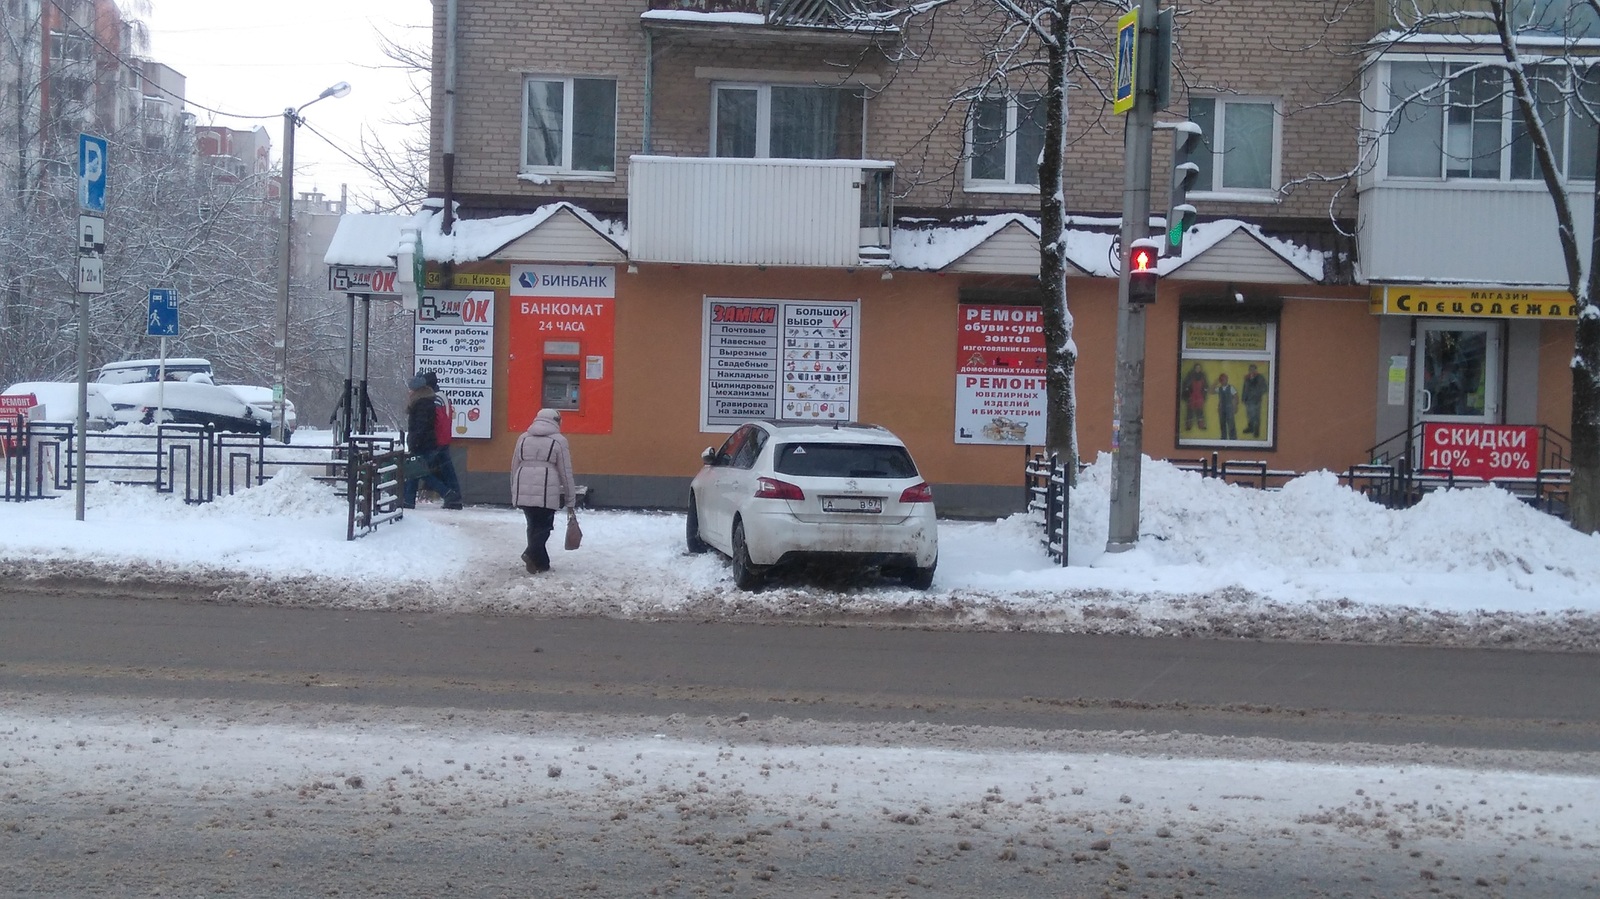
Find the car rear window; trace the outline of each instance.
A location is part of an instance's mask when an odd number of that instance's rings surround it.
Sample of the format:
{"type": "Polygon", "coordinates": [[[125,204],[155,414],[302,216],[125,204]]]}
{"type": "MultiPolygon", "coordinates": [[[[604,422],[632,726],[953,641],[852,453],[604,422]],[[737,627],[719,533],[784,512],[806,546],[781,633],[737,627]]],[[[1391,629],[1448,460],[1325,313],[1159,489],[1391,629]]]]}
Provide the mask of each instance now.
{"type": "Polygon", "coordinates": [[[917,470],[905,447],[878,444],[791,443],[776,447],[774,468],[779,473],[798,476],[821,477],[903,479],[917,476],[917,470]]]}

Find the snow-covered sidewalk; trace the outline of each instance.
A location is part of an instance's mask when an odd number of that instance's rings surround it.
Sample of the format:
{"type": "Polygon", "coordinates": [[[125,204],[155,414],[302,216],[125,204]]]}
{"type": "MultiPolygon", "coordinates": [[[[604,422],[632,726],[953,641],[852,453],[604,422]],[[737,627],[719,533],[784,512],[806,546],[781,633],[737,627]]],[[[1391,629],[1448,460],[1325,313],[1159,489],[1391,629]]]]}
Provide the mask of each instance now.
{"type": "Polygon", "coordinates": [[[144,488],[95,485],[88,490],[86,521],[75,522],[70,498],[0,505],[0,570],[13,579],[56,582],[82,578],[194,588],[235,600],[375,609],[419,609],[644,617],[857,619],[889,612],[932,627],[993,627],[1154,635],[1241,635],[1292,639],[1393,640],[1600,650],[1600,538],[1581,534],[1493,488],[1436,493],[1405,512],[1383,509],[1338,484],[1331,473],[1310,474],[1275,492],[1232,486],[1151,461],[1144,467],[1141,542],[1131,553],[1105,554],[1109,461],[1089,468],[1071,500],[1071,565],[1058,567],[1042,552],[1037,525],[1021,514],[1001,521],[941,521],[939,571],[927,594],[881,583],[790,578],[752,595],[734,589],[723,558],[685,553],[681,514],[595,510],[584,515],[586,538],[582,550],[557,554],[553,574],[529,578],[518,560],[524,523],[513,508],[478,507],[452,513],[428,504],[354,542],[345,541],[345,507],[327,488],[293,470],[256,489],[196,507],[144,488]]]}

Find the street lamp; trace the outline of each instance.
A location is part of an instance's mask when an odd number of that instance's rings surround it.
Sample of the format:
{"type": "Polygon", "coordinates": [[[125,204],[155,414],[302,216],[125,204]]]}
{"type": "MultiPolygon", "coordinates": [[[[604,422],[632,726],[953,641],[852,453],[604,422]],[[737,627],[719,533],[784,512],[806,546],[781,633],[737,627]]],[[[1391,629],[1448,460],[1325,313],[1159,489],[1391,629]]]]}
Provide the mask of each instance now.
{"type": "Polygon", "coordinates": [[[351,93],[349,82],[340,82],[322,91],[316,98],[296,108],[285,108],[283,115],[283,141],[281,187],[281,228],[278,282],[275,380],[273,391],[273,434],[278,441],[287,442],[288,437],[285,425],[285,387],[287,379],[287,344],[290,283],[291,279],[294,143],[295,127],[300,124],[299,113],[314,103],[329,97],[341,98],[351,93]]]}

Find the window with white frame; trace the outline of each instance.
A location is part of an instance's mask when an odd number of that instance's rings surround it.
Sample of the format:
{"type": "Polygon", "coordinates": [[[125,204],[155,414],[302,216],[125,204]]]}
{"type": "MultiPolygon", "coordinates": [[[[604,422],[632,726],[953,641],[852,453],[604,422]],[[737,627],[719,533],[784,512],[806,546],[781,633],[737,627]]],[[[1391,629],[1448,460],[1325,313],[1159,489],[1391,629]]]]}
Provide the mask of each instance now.
{"type": "Polygon", "coordinates": [[[522,162],[522,171],[548,174],[575,173],[615,173],[616,103],[616,82],[610,79],[567,77],[528,76],[524,83],[524,124],[522,162]]]}
{"type": "Polygon", "coordinates": [[[983,97],[972,103],[968,125],[967,188],[977,190],[1015,188],[1037,189],[1039,184],[1039,168],[1045,137],[1046,111],[1040,95],[1035,93],[1020,93],[1012,95],[983,97]]]}
{"type": "MultiPolygon", "coordinates": [[[[1541,179],[1528,122],[1513,94],[1508,76],[1497,60],[1451,62],[1425,61],[1395,61],[1387,64],[1388,121],[1385,138],[1385,176],[1396,179],[1528,181],[1541,179]]],[[[1595,176],[1597,128],[1589,112],[1600,100],[1600,71],[1576,70],[1565,64],[1550,63],[1525,67],[1540,121],[1550,141],[1552,157],[1566,179],[1591,181],[1595,176]]]]}
{"type": "Polygon", "coordinates": [[[864,157],[865,92],[860,88],[756,84],[719,84],[714,86],[712,129],[712,154],[718,157],[808,159],[858,159],[864,157]]]}
{"type": "Polygon", "coordinates": [[[1271,195],[1277,188],[1279,139],[1278,132],[1279,115],[1276,101],[1264,98],[1208,97],[1190,97],[1188,119],[1201,127],[1204,145],[1210,152],[1198,154],[1199,174],[1191,192],[1202,192],[1271,195]]]}

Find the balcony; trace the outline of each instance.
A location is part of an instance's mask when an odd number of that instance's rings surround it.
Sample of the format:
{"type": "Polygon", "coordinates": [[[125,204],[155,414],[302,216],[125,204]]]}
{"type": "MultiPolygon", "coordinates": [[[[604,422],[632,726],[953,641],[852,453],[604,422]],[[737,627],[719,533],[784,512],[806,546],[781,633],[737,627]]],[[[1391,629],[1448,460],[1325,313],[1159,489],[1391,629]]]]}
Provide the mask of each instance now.
{"type": "Polygon", "coordinates": [[[756,265],[845,268],[887,264],[893,213],[893,163],[859,160],[736,159],[636,156],[631,158],[628,177],[630,252],[632,261],[685,264],[756,265]]]}
{"type": "Polygon", "coordinates": [[[768,25],[799,27],[845,28],[859,27],[867,16],[894,8],[885,0],[648,0],[651,11],[678,11],[708,13],[743,13],[761,17],[768,25]]]}
{"type": "Polygon", "coordinates": [[[874,20],[874,15],[892,11],[894,7],[886,0],[648,0],[649,8],[642,21],[649,30],[712,34],[721,39],[790,40],[800,37],[810,41],[869,43],[879,35],[898,33],[894,24],[874,20]]]}

